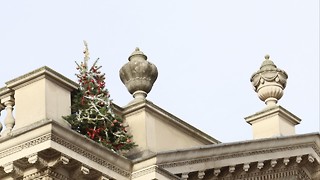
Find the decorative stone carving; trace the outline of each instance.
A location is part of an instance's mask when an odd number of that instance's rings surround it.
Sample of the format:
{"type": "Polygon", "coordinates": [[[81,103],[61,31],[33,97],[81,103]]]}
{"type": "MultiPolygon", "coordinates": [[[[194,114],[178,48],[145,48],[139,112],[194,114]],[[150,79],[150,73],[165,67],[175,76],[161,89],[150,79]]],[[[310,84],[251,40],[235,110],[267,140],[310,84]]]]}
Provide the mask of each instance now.
{"type": "Polygon", "coordinates": [[[198,171],[198,177],[199,179],[203,179],[205,175],[205,171],[203,169],[202,171],[198,171]]]}
{"type": "Polygon", "coordinates": [[[65,156],[61,155],[60,160],[62,163],[63,164],[65,165],[69,163],[69,158],[65,156]]]}
{"type": "Polygon", "coordinates": [[[302,160],[302,156],[297,156],[296,158],[296,162],[299,164],[302,160]]]}
{"type": "Polygon", "coordinates": [[[243,165],[243,169],[245,172],[249,172],[248,171],[250,167],[250,165],[251,164],[247,163],[243,165]]]}
{"type": "Polygon", "coordinates": [[[3,166],[3,168],[4,172],[8,174],[12,174],[10,176],[14,178],[12,179],[16,179],[16,177],[21,177],[23,175],[23,171],[12,162],[10,162],[1,166],[3,166]]]}
{"type": "Polygon", "coordinates": [[[124,65],[120,70],[120,78],[121,80],[127,88],[129,92],[133,95],[134,99],[134,101],[140,100],[144,100],[149,92],[150,92],[155,81],[157,79],[158,73],[156,66],[151,63],[147,61],[147,56],[137,48],[136,48],[129,58],[129,62],[124,65]]]}
{"type": "Polygon", "coordinates": [[[84,174],[86,175],[90,173],[90,172],[89,168],[86,167],[82,165],[80,168],[80,171],[84,174]]]}
{"type": "Polygon", "coordinates": [[[189,174],[187,171],[186,173],[182,173],[181,178],[183,180],[187,180],[189,177],[188,173],[189,174]]]}
{"type": "Polygon", "coordinates": [[[235,166],[229,166],[229,171],[230,173],[234,173],[235,171],[235,166]]]}
{"type": "Polygon", "coordinates": [[[38,153],[34,153],[25,157],[29,159],[28,160],[29,163],[35,165],[33,166],[40,170],[41,169],[47,166],[49,164],[45,161],[47,160],[45,160],[38,155],[38,153]]]}
{"type": "Polygon", "coordinates": [[[34,164],[38,161],[38,156],[36,152],[35,154],[34,154],[27,156],[28,160],[29,163],[34,164]]]}
{"type": "Polygon", "coordinates": [[[264,165],[264,162],[259,162],[257,163],[257,167],[260,171],[263,167],[264,165]]]}
{"type": "Polygon", "coordinates": [[[219,169],[214,169],[214,176],[217,176],[215,177],[219,176],[220,172],[221,173],[220,167],[219,169]]]}
{"type": "Polygon", "coordinates": [[[265,59],[260,68],[257,72],[253,74],[250,80],[253,86],[255,91],[257,92],[260,99],[265,102],[267,106],[272,106],[276,104],[279,99],[283,96],[283,90],[285,89],[288,76],[286,72],[280,69],[269,59],[270,57],[271,56],[267,55],[266,54],[265,59]]]}
{"type": "Polygon", "coordinates": [[[13,162],[9,162],[11,163],[8,163],[4,165],[3,166],[5,172],[8,173],[12,172],[14,169],[14,167],[13,162]]]}
{"type": "Polygon", "coordinates": [[[314,162],[314,157],[312,155],[308,155],[308,161],[312,163],[314,162]]]}
{"type": "Polygon", "coordinates": [[[290,161],[288,157],[283,159],[283,163],[287,166],[290,161]]]}

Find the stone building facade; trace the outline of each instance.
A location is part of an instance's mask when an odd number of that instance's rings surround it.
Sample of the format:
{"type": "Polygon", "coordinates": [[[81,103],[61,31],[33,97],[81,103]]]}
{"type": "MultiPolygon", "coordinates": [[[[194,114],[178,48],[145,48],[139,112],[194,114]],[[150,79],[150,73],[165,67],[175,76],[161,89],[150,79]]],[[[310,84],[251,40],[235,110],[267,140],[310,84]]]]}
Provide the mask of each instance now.
{"type": "Polygon", "coordinates": [[[147,100],[146,97],[157,77],[157,68],[147,60],[147,56],[137,48],[129,58],[129,62],[120,70],[120,77],[134,98],[126,107],[115,106],[115,111],[119,113],[129,125],[131,134],[138,147],[124,155],[117,154],[87,138],[73,131],[68,124],[61,117],[70,114],[71,92],[77,89],[77,84],[48,67],[43,67],[7,82],[4,87],[0,89],[0,111],[6,111],[4,126],[0,124],[0,179],[5,180],[14,179],[27,180],[31,179],[52,180],[80,180],[84,179],[101,180],[193,180],[233,180],[237,179],[256,180],[276,179],[289,180],[295,180],[320,179],[320,133],[303,134],[299,135],[295,134],[295,125],[299,124],[301,120],[283,107],[277,105],[277,101],[282,97],[287,78],[286,72],[276,67],[267,55],[259,70],[251,76],[251,81],[260,99],[266,103],[266,108],[244,119],[252,126],[254,140],[229,143],[223,143],[206,134],[147,100]],[[15,109],[15,115],[11,112],[15,109]]]}

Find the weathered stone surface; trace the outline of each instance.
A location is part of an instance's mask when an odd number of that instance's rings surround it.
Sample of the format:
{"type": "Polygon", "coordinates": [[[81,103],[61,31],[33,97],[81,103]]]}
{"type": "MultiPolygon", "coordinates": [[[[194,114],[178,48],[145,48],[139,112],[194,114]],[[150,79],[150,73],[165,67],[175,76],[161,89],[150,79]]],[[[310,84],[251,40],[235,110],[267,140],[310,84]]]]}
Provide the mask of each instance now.
{"type": "Polygon", "coordinates": [[[147,56],[142,53],[139,49],[140,48],[136,48],[129,58],[129,62],[124,65],[120,70],[120,78],[121,80],[127,88],[130,93],[132,94],[136,101],[145,99],[148,93],[150,92],[155,81],[157,79],[158,73],[157,69],[155,65],[147,61],[147,56]]]}

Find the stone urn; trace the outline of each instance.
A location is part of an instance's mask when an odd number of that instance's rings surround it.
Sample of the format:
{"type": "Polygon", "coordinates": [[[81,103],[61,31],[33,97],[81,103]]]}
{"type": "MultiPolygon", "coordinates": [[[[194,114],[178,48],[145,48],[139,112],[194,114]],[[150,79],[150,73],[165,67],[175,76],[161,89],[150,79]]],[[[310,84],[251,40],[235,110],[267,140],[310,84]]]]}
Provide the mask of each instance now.
{"type": "Polygon", "coordinates": [[[278,100],[283,96],[283,90],[285,89],[288,76],[286,72],[280,69],[269,59],[271,57],[268,55],[266,55],[264,60],[260,68],[257,72],[253,74],[250,80],[253,86],[255,91],[258,93],[258,97],[263,101],[265,102],[268,107],[276,105],[278,100]]]}
{"type": "Polygon", "coordinates": [[[157,67],[153,64],[148,61],[147,60],[147,56],[137,48],[136,48],[134,52],[128,58],[129,62],[124,65],[120,70],[120,78],[128,90],[133,96],[134,97],[134,101],[144,100],[149,92],[151,91],[153,85],[157,78],[158,74],[157,67]]]}

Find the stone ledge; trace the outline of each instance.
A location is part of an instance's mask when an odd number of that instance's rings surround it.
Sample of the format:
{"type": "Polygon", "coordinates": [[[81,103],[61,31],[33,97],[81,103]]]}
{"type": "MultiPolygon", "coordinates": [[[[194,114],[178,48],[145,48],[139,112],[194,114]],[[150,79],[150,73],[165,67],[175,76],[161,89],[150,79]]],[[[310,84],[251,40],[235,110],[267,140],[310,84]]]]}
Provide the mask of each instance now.
{"type": "Polygon", "coordinates": [[[70,90],[79,88],[78,87],[78,84],[59,73],[46,66],[44,66],[33,71],[18,77],[14,79],[7,82],[6,83],[7,87],[15,90],[27,85],[44,77],[47,77],[52,80],[55,81],[66,88],[70,90]]]}

